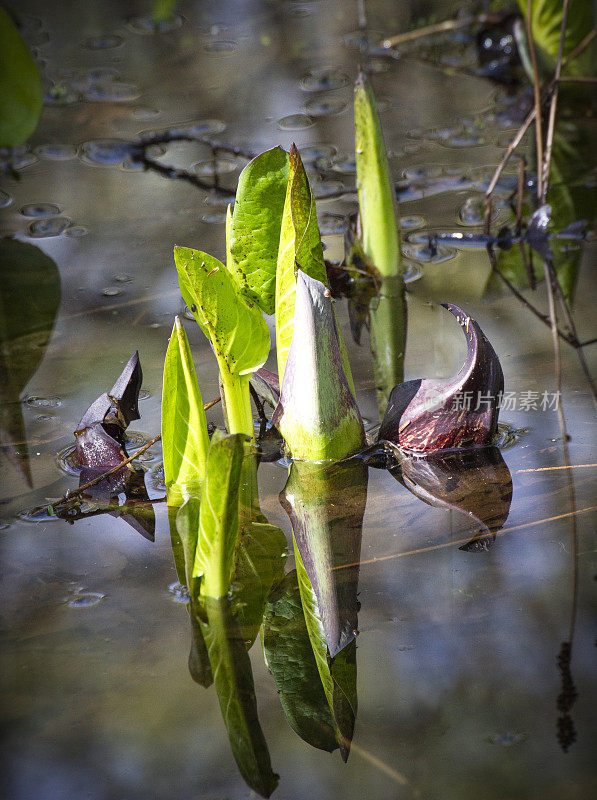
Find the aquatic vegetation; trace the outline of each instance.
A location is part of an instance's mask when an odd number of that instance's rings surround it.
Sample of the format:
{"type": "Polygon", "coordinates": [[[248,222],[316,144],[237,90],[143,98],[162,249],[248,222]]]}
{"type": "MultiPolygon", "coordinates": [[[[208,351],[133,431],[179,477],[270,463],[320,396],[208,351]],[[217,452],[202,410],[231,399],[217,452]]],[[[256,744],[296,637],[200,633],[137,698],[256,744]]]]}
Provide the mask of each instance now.
{"type": "Polygon", "coordinates": [[[2,111],[0,118],[0,147],[14,147],[26,141],[36,128],[42,109],[42,84],[38,69],[26,45],[8,13],[0,7],[0,107],[2,111]]]}
{"type": "Polygon", "coordinates": [[[466,361],[456,376],[442,381],[425,379],[410,381],[398,385],[393,389],[379,433],[379,439],[392,442],[407,450],[425,452],[463,447],[490,445],[496,433],[499,404],[504,385],[503,374],[498,357],[477,322],[456,306],[445,303],[444,307],[455,316],[466,337],[468,351],[466,361]]]}

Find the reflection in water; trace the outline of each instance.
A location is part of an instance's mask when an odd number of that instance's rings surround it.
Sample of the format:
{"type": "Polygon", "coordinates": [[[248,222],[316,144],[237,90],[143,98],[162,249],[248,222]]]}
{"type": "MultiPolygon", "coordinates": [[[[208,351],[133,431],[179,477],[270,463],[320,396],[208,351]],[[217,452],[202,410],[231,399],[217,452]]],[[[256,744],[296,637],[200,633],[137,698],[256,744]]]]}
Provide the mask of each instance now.
{"type": "Polygon", "coordinates": [[[391,474],[416,496],[430,505],[464,513],[473,519],[479,529],[473,538],[459,549],[471,552],[476,552],[489,549],[495,539],[495,534],[505,523],[508,517],[512,495],[512,481],[510,472],[497,447],[487,447],[440,453],[433,453],[423,457],[403,455],[398,465],[390,470],[391,474]]]}
{"type": "Polygon", "coordinates": [[[28,483],[32,484],[25,428],[20,405],[21,394],[41,363],[51,334],[60,301],[60,275],[55,262],[35,246],[7,238],[0,241],[0,375],[0,449],[22,472],[28,483]],[[14,314],[16,308],[20,313],[14,314]]]}

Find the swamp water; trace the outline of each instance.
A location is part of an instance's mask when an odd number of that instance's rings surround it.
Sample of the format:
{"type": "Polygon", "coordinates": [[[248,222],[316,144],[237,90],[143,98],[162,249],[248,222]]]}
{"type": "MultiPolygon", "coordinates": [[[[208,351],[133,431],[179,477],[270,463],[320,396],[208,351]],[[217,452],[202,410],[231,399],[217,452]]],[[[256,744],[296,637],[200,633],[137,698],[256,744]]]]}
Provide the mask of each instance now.
{"type": "MultiPolygon", "coordinates": [[[[19,391],[2,393],[2,418],[20,455],[0,462],[0,535],[2,606],[3,795],[14,800],[84,798],[247,798],[254,795],[237,772],[215,690],[195,684],[187,669],[192,629],[174,564],[165,504],[155,503],[155,542],[120,517],[103,514],[69,522],[30,511],[78,485],[67,460],[74,428],[88,404],[111,385],[135,348],[140,352],[144,375],[140,420],[130,427],[133,448],[159,433],[163,361],[174,315],[183,311],[171,252],[176,243],[223,255],[225,204],[187,184],[130,168],[121,145],[141,132],[192,123],[211,136],[258,151],[295,141],[306,161],[325,166],[326,180],[312,179],[328,258],[341,257],[343,242],[336,215],[354,211],[352,83],[362,59],[356,4],[338,2],[180,3],[182,18],[171,30],[148,36],[144,17],[150,4],[113,2],[65,8],[27,0],[6,4],[24,17],[26,41],[36,50],[46,84],[47,102],[39,128],[17,159],[19,180],[4,179],[0,232],[42,250],[50,259],[32,255],[34,282],[26,287],[16,279],[6,318],[27,331],[10,367],[19,391]],[[35,291],[47,299],[40,314],[35,291]],[[344,199],[323,199],[345,188],[344,199]]],[[[419,475],[369,468],[358,586],[358,710],[349,760],[312,748],[290,730],[258,641],[250,651],[259,718],[279,783],[273,797],[288,798],[579,799],[594,796],[595,633],[589,610],[595,583],[595,468],[573,469],[575,506],[564,465],[558,419],[551,400],[555,382],[549,330],[493,281],[485,251],[430,245],[418,231],[479,231],[478,201],[518,122],[506,91],[474,74],[474,51],[457,35],[434,47],[411,47],[398,59],[373,53],[369,59],[392,169],[399,184],[405,253],[411,267],[406,379],[454,375],[466,354],[462,332],[438,303],[455,302],[478,320],[502,360],[506,391],[515,393],[514,408],[501,410],[503,457],[512,479],[512,499],[491,548],[465,547],[481,526],[452,504],[428,505],[406,488],[427,484],[419,475]],[[573,692],[558,670],[557,658],[565,641],[572,641],[570,673],[578,696],[566,714],[573,692]]],[[[572,465],[595,462],[595,410],[575,352],[563,343],[564,397],[572,465]]],[[[337,303],[362,412],[373,427],[378,419],[367,333],[360,348],[352,343],[345,300],[337,303]]],[[[593,338],[597,294],[594,243],[582,245],[574,314],[581,340],[593,338]]],[[[258,467],[261,510],[291,541],[289,519],[280,502],[288,468],[274,461],[258,467]]],[[[429,6],[371,2],[366,5],[372,42],[415,24],[429,6]]],[[[186,322],[204,401],[218,395],[216,363],[196,324],[186,322]]],[[[205,176],[214,172],[210,151],[198,145],[171,144],[153,157],[205,176]]],[[[163,498],[158,444],[142,456],[150,498],[163,498]]],[[[494,229],[514,219],[506,200],[516,182],[514,165],[498,188],[494,229]]],[[[233,190],[244,161],[221,157],[217,165],[222,184],[233,190]]],[[[452,3],[435,2],[438,19],[456,12],[452,3]]],[[[590,142],[596,124],[586,119],[578,127],[590,142]]],[[[207,420],[221,425],[221,411],[215,406],[207,420]]],[[[594,348],[586,348],[589,365],[596,366],[594,348]]],[[[578,162],[586,166],[589,152],[580,150],[578,162]]],[[[295,568],[291,546],[285,570],[295,568]]],[[[594,176],[580,180],[594,192],[594,176]]],[[[545,308],[543,284],[535,298],[545,308]]]]}

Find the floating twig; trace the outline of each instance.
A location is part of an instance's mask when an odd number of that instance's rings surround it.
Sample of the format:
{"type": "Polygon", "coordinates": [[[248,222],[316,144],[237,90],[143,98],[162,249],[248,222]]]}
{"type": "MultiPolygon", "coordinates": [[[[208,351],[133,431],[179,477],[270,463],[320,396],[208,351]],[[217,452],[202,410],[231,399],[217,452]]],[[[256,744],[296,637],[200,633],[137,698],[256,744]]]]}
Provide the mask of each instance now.
{"type": "Polygon", "coordinates": [[[482,14],[474,16],[466,17],[460,19],[453,19],[444,21],[419,28],[390,37],[381,41],[380,46],[386,49],[422,38],[440,33],[448,32],[461,29],[479,24],[490,24],[499,22],[503,19],[503,15],[497,14],[482,14]]]}

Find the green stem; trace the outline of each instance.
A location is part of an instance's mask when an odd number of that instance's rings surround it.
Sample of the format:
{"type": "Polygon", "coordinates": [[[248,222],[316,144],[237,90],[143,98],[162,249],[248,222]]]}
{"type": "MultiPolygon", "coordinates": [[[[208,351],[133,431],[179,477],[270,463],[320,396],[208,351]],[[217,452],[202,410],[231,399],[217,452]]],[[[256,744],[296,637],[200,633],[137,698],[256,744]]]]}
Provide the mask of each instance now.
{"type": "Polygon", "coordinates": [[[230,434],[242,433],[250,437],[251,441],[255,441],[248,375],[238,376],[232,375],[224,365],[220,365],[220,374],[225,398],[227,428],[230,434]]]}

